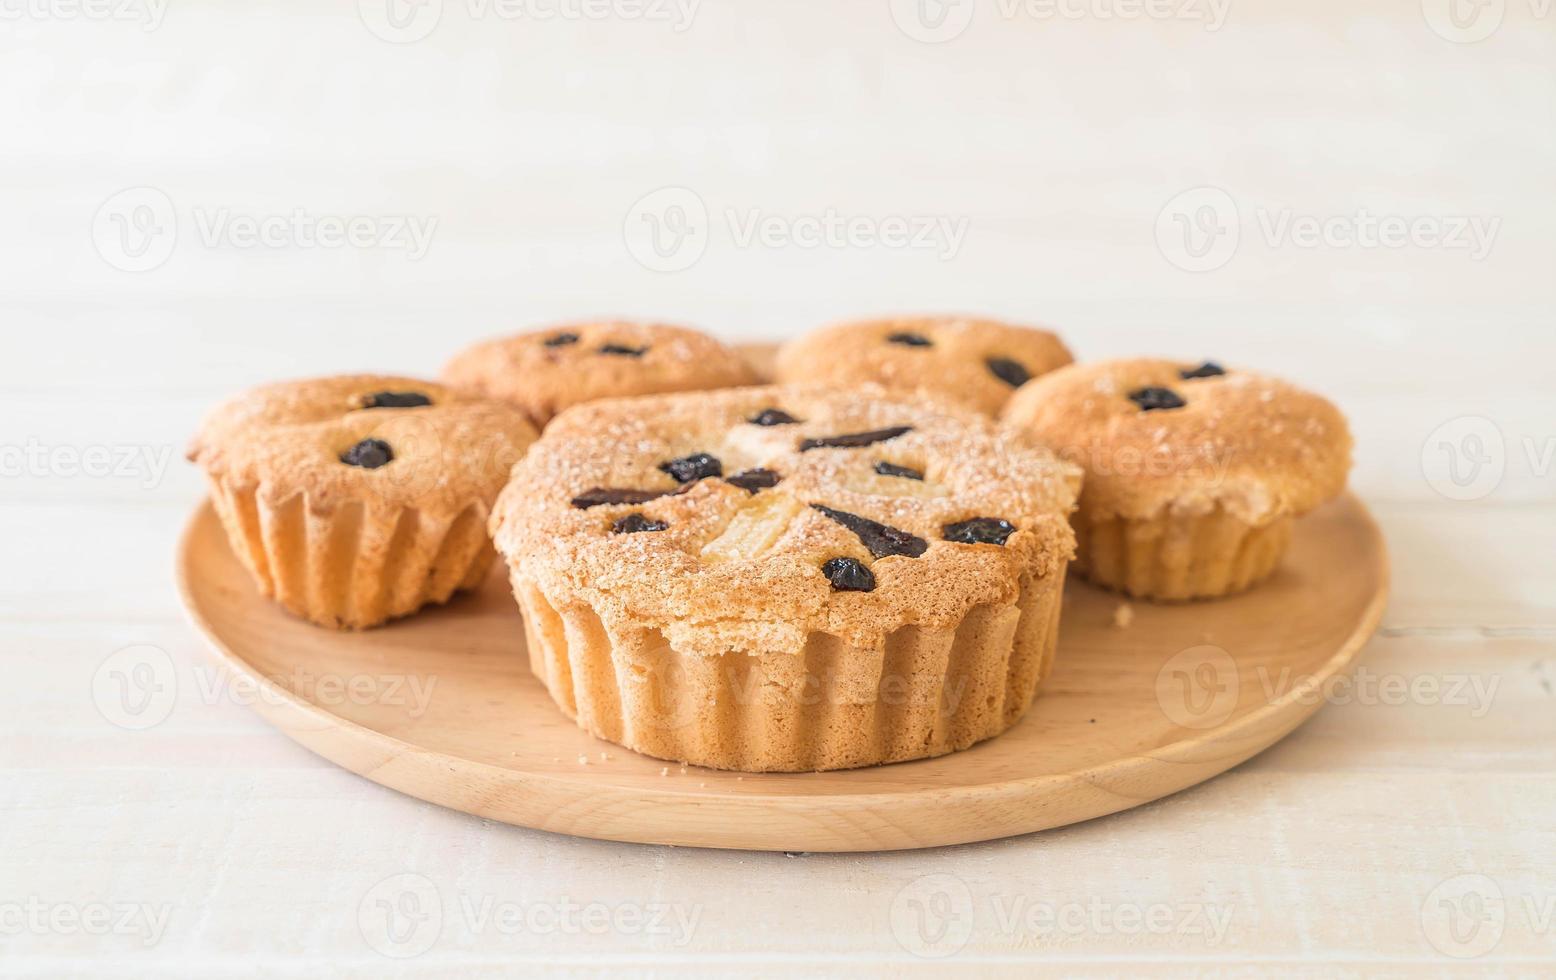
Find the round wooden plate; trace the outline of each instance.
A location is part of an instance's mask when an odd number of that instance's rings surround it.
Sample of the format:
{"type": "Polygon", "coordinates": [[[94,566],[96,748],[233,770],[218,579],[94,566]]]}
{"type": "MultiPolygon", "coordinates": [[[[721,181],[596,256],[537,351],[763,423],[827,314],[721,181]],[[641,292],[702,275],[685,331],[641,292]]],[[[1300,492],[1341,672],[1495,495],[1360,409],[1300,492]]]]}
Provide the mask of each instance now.
{"type": "Polygon", "coordinates": [[[1199,783],[1249,758],[1289,733],[1323,702],[1314,692],[1349,665],[1379,622],[1387,592],[1387,558],[1379,531],[1360,502],[1348,495],[1299,522],[1289,556],[1273,579],[1245,595],[1210,603],[1159,605],[1135,602],[1122,614],[1120,597],[1074,581],[1067,587],[1057,665],[1026,717],[1008,733],[962,752],[932,760],[815,774],[739,774],[670,764],[594,739],[563,716],[528,670],[521,620],[499,567],[480,591],[388,626],[360,633],[328,631],[294,618],[260,595],[232,552],[209,502],[196,511],[181,541],[177,572],[187,610],[229,667],[264,689],[254,704],[281,731],[327,759],[390,788],[458,810],[523,826],[600,839],[761,850],[848,851],[912,848],[990,839],[1049,828],[1126,809],[1199,783]]]}

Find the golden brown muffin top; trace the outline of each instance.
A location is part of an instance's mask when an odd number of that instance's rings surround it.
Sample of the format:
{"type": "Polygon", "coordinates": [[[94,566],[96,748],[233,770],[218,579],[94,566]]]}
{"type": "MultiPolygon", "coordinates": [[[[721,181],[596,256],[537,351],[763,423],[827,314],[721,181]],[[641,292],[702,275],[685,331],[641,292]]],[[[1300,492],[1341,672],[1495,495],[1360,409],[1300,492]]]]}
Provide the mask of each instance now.
{"type": "Polygon", "coordinates": [[[1014,391],[1027,381],[1072,362],[1071,354],[1052,332],[990,320],[951,316],[918,316],[853,321],[823,327],[785,345],[778,354],[778,381],[801,383],[830,383],[845,386],[868,382],[958,402],[989,415],[996,415],[1014,391]]]}
{"type": "Polygon", "coordinates": [[[269,384],[244,393],[218,407],[205,420],[189,447],[188,458],[225,481],[258,487],[265,499],[280,502],[302,491],[314,510],[330,510],[336,502],[364,499],[389,505],[418,507],[440,512],[463,509],[476,499],[490,500],[506,480],[510,469],[538,434],[519,412],[501,403],[459,392],[434,382],[395,376],[349,375],[269,384]]]}
{"type": "Polygon", "coordinates": [[[680,326],[622,321],[565,324],[479,343],[457,354],[445,367],[441,378],[450,385],[505,401],[521,410],[540,429],[557,413],[575,404],[612,397],[724,388],[757,383],[755,373],[740,354],[706,334],[680,326]]]}
{"type": "Polygon", "coordinates": [[[1002,418],[1086,471],[1080,510],[1092,518],[1152,518],[1165,510],[1200,514],[1218,507],[1251,524],[1310,510],[1343,491],[1350,464],[1351,439],[1345,419],[1333,403],[1281,380],[1241,369],[1223,369],[1212,363],[1139,358],[1073,365],[1037,380],[1018,393],[1006,408],[1002,418]]]}
{"type": "Polygon", "coordinates": [[[500,553],[560,607],[581,601],[597,609],[610,630],[660,629],[677,648],[707,652],[800,650],[811,631],[828,632],[856,645],[878,647],[892,630],[911,623],[933,629],[955,625],[975,604],[1013,602],[1023,576],[1053,574],[1073,553],[1068,517],[1078,489],[1079,470],[1002,433],[992,421],[967,411],[929,404],[873,386],[851,393],[816,386],[774,386],[596,402],[559,415],[519,467],[495,506],[491,526],[500,553]]]}

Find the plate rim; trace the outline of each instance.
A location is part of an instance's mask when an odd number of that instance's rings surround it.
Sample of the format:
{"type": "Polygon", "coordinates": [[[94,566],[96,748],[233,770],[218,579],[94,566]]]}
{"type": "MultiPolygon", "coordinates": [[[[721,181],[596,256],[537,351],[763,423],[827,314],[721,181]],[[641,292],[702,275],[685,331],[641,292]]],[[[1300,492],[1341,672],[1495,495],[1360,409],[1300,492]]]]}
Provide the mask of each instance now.
{"type": "MultiPolygon", "coordinates": [[[[225,531],[208,495],[188,515],[175,546],[174,577],[185,616],[222,665],[265,691],[251,706],[283,735],[332,764],[392,790],[449,809],[545,831],[595,839],[654,844],[642,835],[577,832],[490,817],[384,782],[371,772],[359,772],[306,741],[280,718],[287,713],[298,713],[323,729],[337,729],[383,753],[435,757],[466,771],[492,774],[505,781],[551,786],[568,793],[586,785],[591,792],[612,791],[631,794],[647,805],[659,801],[680,804],[715,801],[732,806],[785,806],[798,801],[843,813],[934,793],[945,806],[960,801],[986,801],[1027,793],[1046,784],[1100,783],[1139,767],[1190,761],[1216,745],[1235,745],[1254,730],[1273,727],[1280,733],[1266,742],[1261,736],[1246,752],[1241,746],[1212,762],[1214,770],[1166,793],[1130,802],[1082,819],[1023,830],[973,834],[958,842],[967,843],[1033,833],[1107,815],[1170,796],[1211,779],[1280,742],[1325,704],[1321,698],[1304,705],[1298,702],[1350,666],[1379,627],[1391,592],[1391,564],[1385,539],[1369,508],[1349,489],[1330,503],[1350,502],[1364,521],[1375,544],[1378,584],[1353,629],[1321,666],[1280,696],[1226,722],[1177,739],[1160,748],[1119,756],[1083,769],[931,789],[911,788],[852,794],[743,792],[736,795],[679,782],[652,790],[612,783],[606,769],[564,776],[502,766],[419,745],[345,718],[296,694],[262,674],[227,644],[203,612],[192,582],[194,542],[203,522],[215,522],[225,544],[225,531]],[[1273,716],[1284,716],[1277,725],[1268,725],[1273,716]]],[[[918,844],[876,844],[866,848],[833,848],[840,852],[952,846],[959,841],[948,840],[918,844]]],[[[777,850],[777,846],[703,842],[678,844],[722,849],[777,850]]],[[[806,775],[747,773],[746,778],[806,775]]],[[[824,848],[808,845],[792,849],[814,851],[824,848]]]]}

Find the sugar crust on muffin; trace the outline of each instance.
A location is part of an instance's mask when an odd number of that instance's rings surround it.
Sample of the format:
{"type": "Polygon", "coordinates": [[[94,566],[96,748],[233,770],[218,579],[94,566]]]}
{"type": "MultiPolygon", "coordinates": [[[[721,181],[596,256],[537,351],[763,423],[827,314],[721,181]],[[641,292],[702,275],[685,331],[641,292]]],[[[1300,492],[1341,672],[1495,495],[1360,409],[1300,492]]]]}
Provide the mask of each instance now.
{"type": "Polygon", "coordinates": [[[233,547],[263,593],[303,618],[333,628],[367,628],[448,598],[455,590],[472,588],[481,581],[493,555],[485,528],[489,508],[513,466],[537,434],[517,410],[424,380],[384,375],[350,375],[264,385],[229,401],[210,413],[190,445],[188,457],[206,471],[214,504],[233,547]]]}
{"type": "Polygon", "coordinates": [[[490,496],[505,483],[510,468],[537,434],[531,425],[511,407],[430,381],[397,376],[362,374],[275,383],[257,387],[221,405],[206,418],[188,449],[188,459],[232,482],[254,484],[267,499],[278,500],[305,491],[315,509],[366,495],[378,502],[431,509],[460,508],[474,498],[490,496]],[[341,464],[341,454],[367,438],[387,442],[395,456],[391,465],[374,468],[341,464]],[[382,392],[425,394],[431,404],[411,407],[370,407],[366,399],[382,392]]]}
{"type": "Polygon", "coordinates": [[[1151,518],[1165,511],[1202,513],[1219,508],[1252,525],[1283,515],[1305,513],[1342,491],[1349,470],[1352,441],[1345,418],[1330,401],[1282,380],[1255,372],[1209,365],[1216,373],[1187,378],[1183,375],[1205,370],[1205,364],[1157,358],[1133,358],[1075,365],[1036,380],[1013,397],[1001,418],[1087,471],[1080,511],[1094,517],[1151,518]],[[1174,393],[1185,402],[1180,408],[1143,410],[1129,395],[1151,387],[1174,393]]]}
{"type": "Polygon", "coordinates": [[[442,379],[447,384],[507,402],[522,410],[537,428],[543,428],[555,414],[573,405],[603,398],[712,389],[754,384],[758,380],[753,369],[738,352],[706,334],[684,327],[655,323],[609,320],[569,323],[481,342],[460,352],[443,368],[442,379]]]}
{"type": "Polygon", "coordinates": [[[1022,384],[1072,362],[1072,355],[1058,337],[1046,330],[979,318],[954,316],[904,316],[850,321],[822,327],[784,345],[778,354],[778,381],[848,385],[870,382],[957,402],[993,416],[1022,384]]]}
{"type": "Polygon", "coordinates": [[[670,630],[691,650],[799,650],[808,632],[820,630],[868,645],[905,623],[943,628],[980,602],[1009,602],[1021,573],[1048,574],[1068,559],[1072,542],[1065,518],[1078,490],[1078,471],[1041,451],[1005,440],[988,420],[946,407],[930,407],[872,387],[850,394],[819,387],[777,386],[642,402],[618,400],[582,406],[558,418],[514,476],[495,508],[491,524],[498,547],[529,574],[586,595],[609,613],[670,630]],[[873,557],[858,536],[810,504],[864,517],[920,536],[929,546],[923,557],[873,557]],[[782,477],[777,485],[754,494],[721,478],[701,479],[683,488],[660,464],[699,451],[718,457],[726,476],[763,468],[782,477]],[[1018,528],[1001,547],[944,541],[943,526],[976,517],[1004,518],[1018,528]],[[836,593],[819,570],[825,560],[842,555],[870,566],[878,585],[869,593],[836,593]],[[798,448],[808,438],[907,426],[911,431],[859,448],[798,448]],[[644,503],[577,507],[573,499],[594,486],[664,492],[644,503]],[[654,533],[611,533],[612,523],[627,512],[669,525],[654,533]],[[722,540],[732,524],[762,547],[724,554],[722,540]],[[745,421],[770,407],[798,417],[797,423],[763,426],[745,421]],[[874,464],[884,461],[921,471],[922,481],[881,475],[874,464]]]}
{"type": "Polygon", "coordinates": [[[1003,415],[1006,423],[1085,469],[1084,489],[1072,520],[1078,540],[1074,571],[1096,583],[1138,597],[1167,601],[1218,598],[1248,589],[1273,574],[1293,537],[1295,519],[1343,491],[1350,464],[1351,438],[1342,414],[1325,399],[1274,378],[1209,362],[1194,364],[1150,357],[1071,366],[1038,380],[1015,396],[1003,415]]]}

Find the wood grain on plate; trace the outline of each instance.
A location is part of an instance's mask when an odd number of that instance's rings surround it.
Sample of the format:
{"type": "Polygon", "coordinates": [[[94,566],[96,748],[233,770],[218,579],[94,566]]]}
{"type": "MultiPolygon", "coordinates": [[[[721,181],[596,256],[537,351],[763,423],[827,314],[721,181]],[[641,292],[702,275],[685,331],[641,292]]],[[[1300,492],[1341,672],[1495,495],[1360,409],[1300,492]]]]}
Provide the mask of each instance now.
{"type": "Polygon", "coordinates": [[[177,570],[189,614],[231,668],[268,690],[255,706],[291,738],[355,773],[427,801],[511,823],[581,836],[628,841],[767,850],[845,851],[911,848],[989,839],[1065,825],[1151,801],[1219,774],[1279,740],[1323,703],[1311,694],[1347,666],[1379,622],[1387,590],[1387,563],[1381,536],[1362,504],[1348,496],[1301,520],[1291,553],[1273,579],[1249,593],[1217,602],[1182,605],[1131,604],[1132,623],[1119,626],[1120,597],[1077,582],[1068,586],[1056,669],[1026,717],[1008,733],[969,750],[936,759],[832,773],[755,775],[679,767],[594,739],[563,716],[528,670],[521,621],[499,569],[478,592],[386,627],[357,634],[324,630],[294,618],[260,595],[231,551],[209,503],[194,513],[181,543],[177,570]]]}

